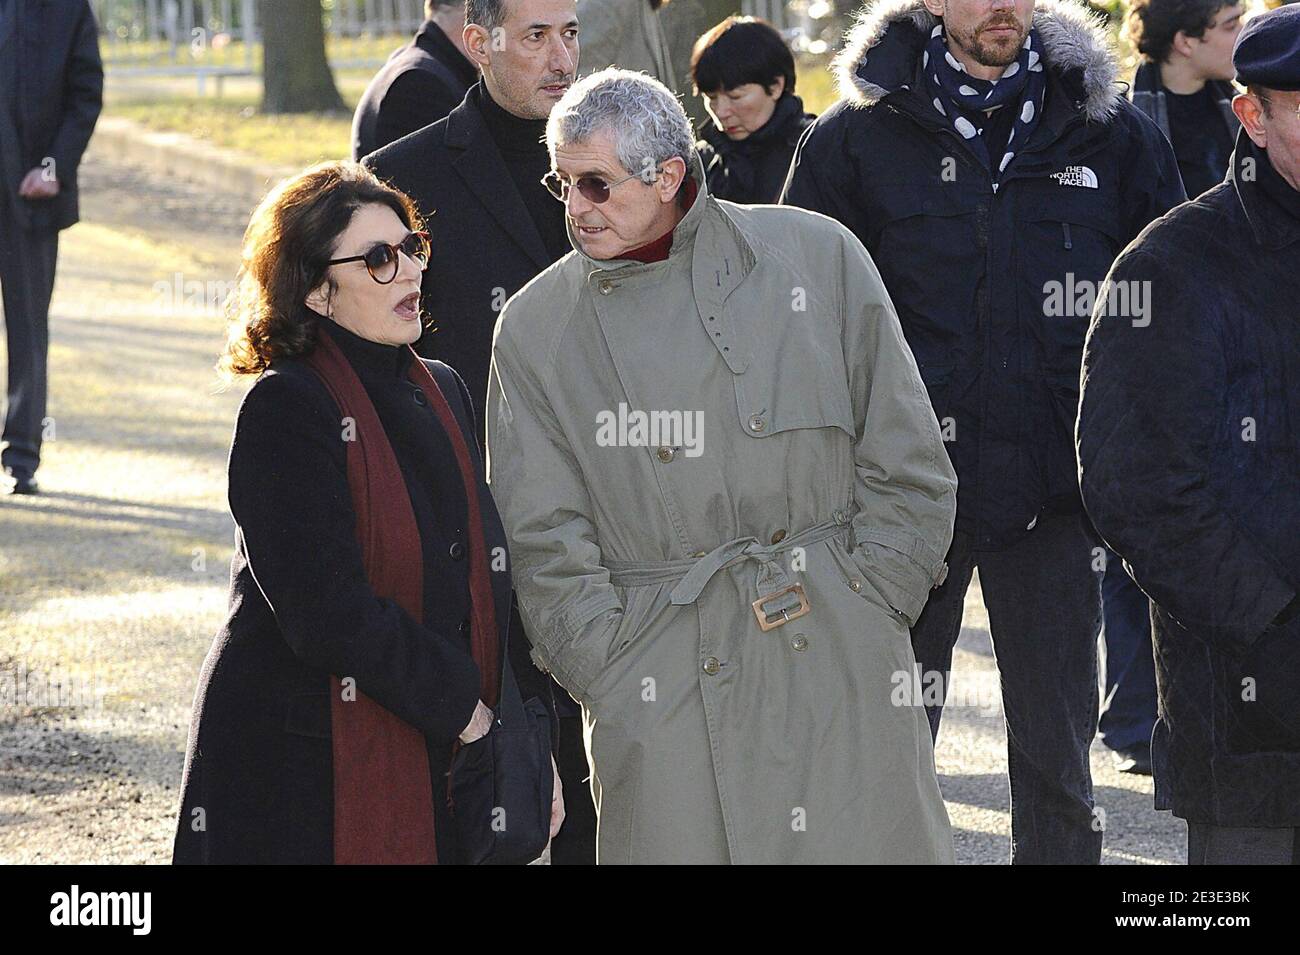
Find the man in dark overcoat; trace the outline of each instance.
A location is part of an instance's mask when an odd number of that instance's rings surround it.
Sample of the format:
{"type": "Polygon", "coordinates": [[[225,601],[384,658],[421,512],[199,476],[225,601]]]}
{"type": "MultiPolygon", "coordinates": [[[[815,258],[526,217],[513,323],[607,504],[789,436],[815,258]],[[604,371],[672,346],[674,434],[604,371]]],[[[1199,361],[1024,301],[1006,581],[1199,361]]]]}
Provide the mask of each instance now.
{"type": "Polygon", "coordinates": [[[445,117],[461,102],[467,90],[478,78],[478,67],[464,51],[463,32],[465,17],[465,0],[425,0],[425,20],[411,41],[393,53],[367,86],[356,108],[352,130],[352,158],[358,160],[398,139],[445,117]]]}
{"type": "Polygon", "coordinates": [[[1187,820],[1189,863],[1299,863],[1300,857],[1300,457],[1300,123],[1300,6],[1263,14],[1246,25],[1233,52],[1238,79],[1249,90],[1232,101],[1242,125],[1226,181],[1154,222],[1118,259],[1098,300],[1085,350],[1082,401],[1077,433],[1083,500],[1096,527],[1152,601],[1159,707],[1152,745],[1156,806],[1187,820]],[[1149,314],[1139,320],[1121,306],[1136,293],[1151,299],[1149,314]]]}
{"type": "Polygon", "coordinates": [[[39,490],[34,476],[39,464],[42,440],[51,421],[46,416],[47,388],[48,312],[54,281],[59,232],[79,221],[77,170],[101,110],[103,77],[95,20],[87,0],[0,0],[0,278],[7,340],[8,384],[2,458],[8,492],[30,494],[39,490]]]}

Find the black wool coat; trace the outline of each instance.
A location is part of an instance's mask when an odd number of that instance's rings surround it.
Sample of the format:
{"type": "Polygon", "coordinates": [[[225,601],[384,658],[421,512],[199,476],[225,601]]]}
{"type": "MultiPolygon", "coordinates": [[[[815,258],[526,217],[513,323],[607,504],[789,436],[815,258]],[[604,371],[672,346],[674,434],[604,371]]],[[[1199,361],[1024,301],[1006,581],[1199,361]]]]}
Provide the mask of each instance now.
{"type": "MultiPolygon", "coordinates": [[[[201,671],[189,735],[174,853],[176,863],[330,863],[334,855],[330,675],[355,675],[358,689],[426,735],[440,862],[456,862],[455,841],[446,808],[446,777],[452,743],[469,722],[479,697],[479,670],[469,652],[470,615],[467,504],[452,446],[420,389],[405,377],[411,350],[371,343],[324,319],[321,334],[332,334],[358,375],[382,422],[405,480],[421,538],[424,580],[422,621],[390,601],[378,599],[368,585],[357,540],[339,410],[316,373],[299,360],[277,361],[252,387],[240,409],[229,461],[229,503],[237,525],[228,619],[213,644],[201,671]]],[[[550,697],[540,674],[529,663],[522,633],[509,653],[525,663],[516,667],[522,695],[550,697]]],[[[480,479],[479,493],[489,551],[506,547],[505,534],[486,484],[480,479]]],[[[512,592],[509,572],[493,573],[496,615],[504,647],[511,618],[512,592]]],[[[467,392],[455,372],[438,362],[426,362],[451,405],[467,407],[467,392]]],[[[470,449],[477,449],[471,416],[457,412],[470,449]]]]}
{"type": "Polygon", "coordinates": [[[472,95],[442,120],[366,157],[363,163],[380,177],[412,197],[425,220],[433,241],[433,256],[422,283],[422,306],[435,325],[416,346],[420,354],[446,362],[456,368],[468,385],[477,419],[483,421],[495,324],[507,299],[554,262],[472,95]]]}
{"type": "Polygon", "coordinates": [[[409,44],[395,51],[372,79],[358,102],[352,125],[352,158],[356,160],[448,115],[462,100],[467,90],[477,80],[477,67],[465,58],[437,24],[427,20],[409,44]]]}
{"type": "Polygon", "coordinates": [[[1242,132],[1227,180],[1152,224],[1116,263],[1108,278],[1109,293],[1099,301],[1085,350],[1078,444],[1083,499],[1094,524],[1153,602],[1153,631],[1159,704],[1152,746],[1157,806],[1193,822],[1235,827],[1300,827],[1300,445],[1300,194],[1287,185],[1242,132]],[[1150,320],[1125,313],[1119,290],[1150,283],[1150,320]]]}

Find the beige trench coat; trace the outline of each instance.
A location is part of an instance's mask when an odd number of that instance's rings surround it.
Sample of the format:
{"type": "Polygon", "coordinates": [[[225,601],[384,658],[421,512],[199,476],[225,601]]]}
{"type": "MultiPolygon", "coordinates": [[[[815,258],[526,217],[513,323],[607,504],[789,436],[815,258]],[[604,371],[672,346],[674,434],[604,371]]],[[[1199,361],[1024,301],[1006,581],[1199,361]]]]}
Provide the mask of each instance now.
{"type": "Polygon", "coordinates": [[[645,0],[579,0],[577,7],[579,22],[579,73],[584,76],[612,66],[627,70],[645,72],[675,91],[678,85],[673,72],[671,52],[658,12],[645,0]]]}
{"type": "Polygon", "coordinates": [[[535,658],[582,704],[597,815],[599,863],[951,863],[950,823],[937,785],[929,726],[915,693],[909,628],[943,574],[955,513],[955,480],[935,418],[890,300],[867,253],[850,232],[829,218],[792,208],[739,206],[709,198],[696,160],[700,196],[675,231],[671,256],[664,262],[595,261],[575,251],[544,272],[508,302],[497,327],[487,413],[490,483],[510,537],[517,593],[535,658]]]}

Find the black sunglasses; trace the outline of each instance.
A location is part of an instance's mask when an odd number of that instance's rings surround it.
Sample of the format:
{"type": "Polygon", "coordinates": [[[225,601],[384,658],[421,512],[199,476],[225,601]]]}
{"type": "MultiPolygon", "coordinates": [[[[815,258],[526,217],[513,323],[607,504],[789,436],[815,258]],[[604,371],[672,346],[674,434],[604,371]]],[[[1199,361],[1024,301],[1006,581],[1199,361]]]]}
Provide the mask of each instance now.
{"type": "Polygon", "coordinates": [[[404,253],[418,264],[422,271],[427,268],[431,255],[431,241],[428,232],[412,232],[398,245],[380,243],[362,255],[329,260],[328,265],[334,265],[360,261],[364,263],[372,279],[379,284],[388,284],[395,280],[399,270],[399,252],[404,253]]]}
{"type": "MultiPolygon", "coordinates": [[[[640,174],[634,174],[613,182],[608,182],[597,176],[590,175],[579,177],[572,185],[555,170],[551,170],[542,178],[541,182],[556,200],[567,203],[570,188],[575,186],[586,199],[594,204],[603,204],[609,200],[611,189],[633,179],[642,178],[640,174]]],[[[655,172],[659,173],[663,167],[656,167],[655,172]]]]}

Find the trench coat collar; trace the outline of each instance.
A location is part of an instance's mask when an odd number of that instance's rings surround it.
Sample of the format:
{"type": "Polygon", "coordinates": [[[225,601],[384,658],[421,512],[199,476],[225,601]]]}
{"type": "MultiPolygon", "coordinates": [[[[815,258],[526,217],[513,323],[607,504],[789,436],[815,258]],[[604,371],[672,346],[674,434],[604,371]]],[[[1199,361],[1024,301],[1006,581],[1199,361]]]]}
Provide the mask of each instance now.
{"type": "Polygon", "coordinates": [[[471,87],[465,99],[447,116],[446,143],[453,153],[452,166],[468,188],[496,220],[503,233],[517,243],[541,271],[553,263],[544,242],[493,138],[476,100],[476,90],[487,90],[479,84],[471,87]]]}
{"type": "MultiPolygon", "coordinates": [[[[708,193],[705,171],[697,151],[693,150],[689,167],[698,189],[696,201],[674,230],[672,247],[666,260],[650,263],[626,259],[597,260],[586,255],[578,245],[570,223],[565,223],[574,252],[587,268],[587,286],[597,301],[621,286],[660,282],[668,270],[689,263],[693,295],[701,321],[720,355],[734,374],[742,374],[749,365],[750,356],[741,327],[746,318],[725,308],[727,299],[754,269],[757,259],[754,249],[721,203],[708,193]]],[[[598,308],[603,324],[608,320],[602,310],[598,308]]]]}

